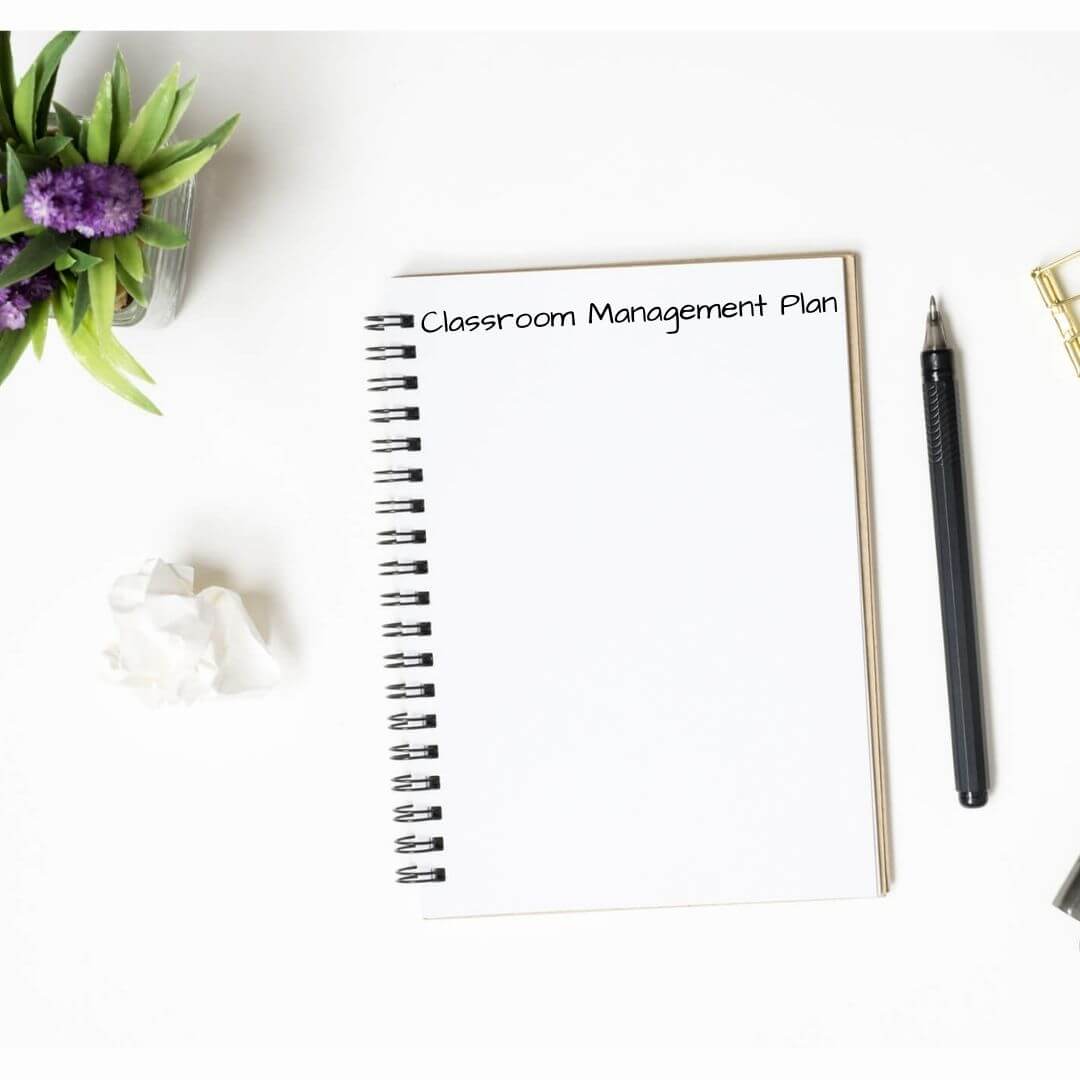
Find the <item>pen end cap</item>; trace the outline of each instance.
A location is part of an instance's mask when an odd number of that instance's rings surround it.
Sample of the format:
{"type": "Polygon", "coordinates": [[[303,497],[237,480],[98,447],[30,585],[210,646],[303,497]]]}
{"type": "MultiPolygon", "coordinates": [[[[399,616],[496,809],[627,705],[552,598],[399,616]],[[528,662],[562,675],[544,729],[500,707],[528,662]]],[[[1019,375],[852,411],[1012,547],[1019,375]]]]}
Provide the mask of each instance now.
{"type": "Polygon", "coordinates": [[[961,805],[967,808],[976,808],[984,806],[988,800],[988,791],[965,791],[959,792],[959,800],[961,805]]]}

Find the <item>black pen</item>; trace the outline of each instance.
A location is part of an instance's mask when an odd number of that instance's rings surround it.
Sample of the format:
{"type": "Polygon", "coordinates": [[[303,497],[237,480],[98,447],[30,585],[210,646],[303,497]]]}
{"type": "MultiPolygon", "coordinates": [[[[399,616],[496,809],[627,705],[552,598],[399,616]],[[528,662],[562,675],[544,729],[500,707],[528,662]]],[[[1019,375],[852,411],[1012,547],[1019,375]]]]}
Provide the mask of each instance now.
{"type": "Polygon", "coordinates": [[[988,788],[976,612],[967,514],[958,403],[954,379],[952,350],[948,346],[935,299],[931,297],[921,361],[945,654],[955,782],[961,806],[978,808],[987,802],[988,788]]]}

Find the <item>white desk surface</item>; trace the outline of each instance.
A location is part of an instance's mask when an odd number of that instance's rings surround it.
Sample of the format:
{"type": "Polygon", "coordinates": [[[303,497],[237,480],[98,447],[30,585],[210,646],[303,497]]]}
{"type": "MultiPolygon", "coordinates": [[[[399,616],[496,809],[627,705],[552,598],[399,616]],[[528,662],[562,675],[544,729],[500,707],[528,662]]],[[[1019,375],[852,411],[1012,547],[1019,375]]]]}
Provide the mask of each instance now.
{"type": "MultiPolygon", "coordinates": [[[[57,1045],[546,1043],[1065,1044],[1078,1039],[1079,928],[1049,904],[1080,847],[1080,731],[1076,687],[1080,387],[1027,272],[1080,243],[1074,194],[1080,151],[1069,124],[1078,40],[1065,37],[380,36],[120,35],[141,92],[177,57],[202,80],[185,128],[196,134],[238,108],[245,116],[235,140],[200,180],[190,288],[180,319],[165,331],[130,331],[128,345],[156,376],[164,420],[145,416],[96,386],[53,338],[41,365],[26,357],[0,392],[3,522],[0,537],[0,1042],[57,1045]],[[895,881],[885,900],[421,923],[410,891],[393,883],[385,721],[372,703],[370,519],[355,374],[375,280],[392,272],[674,258],[846,248],[861,254],[895,881]],[[929,292],[943,298],[964,363],[995,787],[986,810],[962,812],[952,782],[917,351],[929,292]],[[247,594],[284,667],[284,687],[264,701],[152,712],[96,676],[111,629],[104,597],[113,578],[155,554],[198,565],[202,583],[227,582],[247,594]]],[[[85,109],[114,39],[87,34],[65,62],[59,98],[85,109]]],[[[16,36],[20,70],[41,35],[16,36]]]]}

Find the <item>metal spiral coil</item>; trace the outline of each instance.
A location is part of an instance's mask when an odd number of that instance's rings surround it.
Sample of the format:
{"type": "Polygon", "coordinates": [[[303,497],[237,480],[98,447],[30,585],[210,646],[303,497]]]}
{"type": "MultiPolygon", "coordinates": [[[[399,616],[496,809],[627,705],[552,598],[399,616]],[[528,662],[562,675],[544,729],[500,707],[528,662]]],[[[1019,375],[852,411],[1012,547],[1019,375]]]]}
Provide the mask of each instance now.
{"type": "Polygon", "coordinates": [[[415,421],[420,419],[420,413],[418,408],[410,406],[403,407],[389,407],[369,410],[372,422],[379,423],[387,423],[395,421],[415,421]]]}
{"type": "Polygon", "coordinates": [[[368,378],[368,392],[384,392],[394,390],[414,390],[418,388],[418,378],[414,376],[381,376],[368,378]]]}
{"type": "Polygon", "coordinates": [[[397,879],[399,883],[443,882],[447,878],[444,868],[422,869],[415,865],[397,869],[397,879]]]}
{"type": "Polygon", "coordinates": [[[384,666],[389,669],[427,667],[432,667],[434,663],[434,655],[429,652],[409,653],[399,652],[390,654],[384,655],[384,666]]]}
{"type": "Polygon", "coordinates": [[[416,592],[394,592],[381,594],[381,606],[427,606],[430,601],[429,593],[424,591],[416,592]]]}
{"type": "Polygon", "coordinates": [[[433,744],[411,744],[407,743],[391,746],[391,760],[425,760],[438,758],[438,746],[433,744]]]}
{"type": "Polygon", "coordinates": [[[431,623],[424,621],[410,623],[398,622],[383,624],[383,637],[389,638],[408,637],[426,637],[431,636],[431,623]]]}
{"type": "Polygon", "coordinates": [[[365,329],[371,331],[383,331],[394,328],[407,329],[413,328],[415,324],[414,316],[410,314],[378,314],[365,316],[365,329]]]}
{"type": "Polygon", "coordinates": [[[428,574],[428,564],[426,560],[401,561],[395,560],[380,563],[380,576],[423,575],[428,574]]]}
{"type": "Polygon", "coordinates": [[[419,468],[388,468],[375,471],[376,483],[391,483],[406,482],[410,483],[423,482],[423,470],[419,468]]]}
{"type": "MultiPolygon", "coordinates": [[[[418,375],[395,373],[367,377],[367,390],[372,393],[413,392],[419,389],[418,375]]],[[[369,410],[369,421],[380,424],[413,423],[421,420],[421,409],[414,404],[392,404],[369,410]]],[[[418,453],[422,447],[420,436],[400,434],[392,429],[387,436],[372,440],[373,453],[418,453]]],[[[434,653],[427,651],[387,653],[382,660],[386,669],[429,669],[435,666],[434,653]]],[[[374,480],[376,484],[420,484],[425,480],[422,467],[392,465],[375,471],[374,480]]],[[[389,748],[392,761],[422,761],[438,759],[440,747],[436,744],[404,742],[389,748]]],[[[432,730],[437,726],[435,713],[396,712],[388,718],[389,729],[396,731],[432,730]]],[[[396,853],[423,854],[444,851],[444,837],[412,834],[397,839],[396,853]]],[[[418,576],[428,574],[429,564],[426,558],[384,560],[379,566],[379,576],[418,576]]],[[[376,540],[379,546],[424,545],[428,541],[425,528],[379,530],[376,540]]],[[[386,687],[387,700],[426,699],[435,697],[434,682],[399,682],[386,687]]],[[[393,777],[392,790],[399,792],[418,792],[440,790],[441,777],[408,773],[393,777]]],[[[398,621],[383,624],[382,631],[385,638],[431,637],[431,621],[398,621]]],[[[394,821],[413,823],[442,820],[442,807],[410,804],[395,807],[394,821]]],[[[416,359],[416,345],[391,344],[366,347],[367,359],[375,361],[399,361],[416,359]]],[[[372,331],[409,330],[416,326],[413,314],[367,315],[365,328],[372,331]]],[[[445,868],[414,865],[398,868],[397,880],[402,883],[445,882],[445,868]]],[[[377,499],[375,509],[377,514],[424,514],[424,498],[377,499]]],[[[387,607],[429,606],[431,596],[426,590],[381,593],[380,604],[387,607]]]]}
{"type": "Polygon", "coordinates": [[[424,730],[438,727],[436,714],[426,714],[416,715],[403,712],[392,714],[388,719],[388,726],[390,730],[424,730]]]}
{"type": "Polygon", "coordinates": [[[397,838],[395,849],[395,853],[423,853],[444,850],[444,842],[442,837],[422,837],[413,834],[397,838]]]}
{"type": "Polygon", "coordinates": [[[409,345],[381,345],[379,346],[367,346],[368,359],[374,361],[397,360],[410,360],[416,358],[416,347],[409,345]]]}
{"type": "Polygon", "coordinates": [[[421,544],[426,543],[426,531],[421,529],[415,530],[385,530],[378,532],[378,545],[421,544]]]}
{"type": "Polygon", "coordinates": [[[379,500],[376,505],[376,513],[383,514],[408,513],[422,513],[425,509],[424,499],[390,499],[388,500],[379,500]]]}
{"type": "Polygon", "coordinates": [[[428,683],[398,683],[387,686],[387,699],[392,700],[399,700],[435,697],[435,685],[428,683]]]}
{"type": "Polygon", "coordinates": [[[442,819],[442,809],[438,806],[417,806],[413,804],[405,804],[395,808],[394,821],[398,823],[417,823],[442,819]]]}
{"type": "Polygon", "coordinates": [[[441,778],[437,775],[428,776],[409,774],[403,774],[393,778],[392,790],[399,792],[411,792],[433,790],[438,790],[441,786],[441,778]]]}
{"type": "Polygon", "coordinates": [[[421,450],[422,444],[420,437],[390,437],[372,440],[373,446],[373,452],[380,453],[407,452],[417,452],[421,450]]]}

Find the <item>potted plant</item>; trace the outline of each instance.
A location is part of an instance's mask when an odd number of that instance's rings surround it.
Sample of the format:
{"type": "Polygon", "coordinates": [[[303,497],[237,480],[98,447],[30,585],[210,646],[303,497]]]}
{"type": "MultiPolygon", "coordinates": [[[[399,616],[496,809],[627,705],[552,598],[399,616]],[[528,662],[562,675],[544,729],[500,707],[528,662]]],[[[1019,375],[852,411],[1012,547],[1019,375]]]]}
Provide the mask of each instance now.
{"type": "Polygon", "coordinates": [[[0,384],[8,376],[28,346],[41,356],[50,315],[73,355],[102,384],[148,412],[160,412],[131,380],[154,381],[117,339],[113,329],[116,311],[147,302],[148,264],[157,252],[179,249],[189,242],[186,232],[154,212],[159,202],[190,182],[232,135],[240,116],[232,116],[203,138],[170,141],[194,94],[195,79],[181,85],[177,64],[137,111],[133,110],[130,79],[119,50],[111,71],[104,73],[90,114],[80,117],[52,99],[59,65],[77,32],[63,31],[48,42],[19,81],[15,80],[9,30],[0,32],[0,132],[4,145],[0,191],[0,384]]]}

